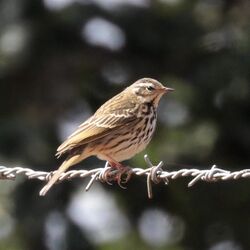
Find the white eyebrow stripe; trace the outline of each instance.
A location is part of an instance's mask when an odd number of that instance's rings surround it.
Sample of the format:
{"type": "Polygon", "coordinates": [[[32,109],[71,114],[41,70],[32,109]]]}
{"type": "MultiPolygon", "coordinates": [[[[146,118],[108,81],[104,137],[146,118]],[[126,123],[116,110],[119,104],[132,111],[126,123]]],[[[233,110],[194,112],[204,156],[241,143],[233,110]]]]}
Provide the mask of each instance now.
{"type": "Polygon", "coordinates": [[[140,83],[136,84],[136,86],[141,87],[145,87],[146,85],[151,86],[153,86],[153,84],[149,83],[140,83]]]}

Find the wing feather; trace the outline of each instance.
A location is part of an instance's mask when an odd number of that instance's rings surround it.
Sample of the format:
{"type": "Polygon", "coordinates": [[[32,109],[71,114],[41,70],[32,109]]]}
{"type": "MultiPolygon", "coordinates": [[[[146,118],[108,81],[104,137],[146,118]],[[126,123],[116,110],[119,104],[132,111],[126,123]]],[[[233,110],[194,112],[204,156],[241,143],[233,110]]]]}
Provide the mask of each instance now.
{"type": "Polygon", "coordinates": [[[95,140],[103,137],[111,132],[113,132],[118,129],[122,126],[127,126],[132,124],[137,118],[136,114],[136,110],[138,107],[135,102],[130,102],[126,99],[122,98],[121,94],[116,96],[104,104],[98,109],[94,115],[81,124],[77,130],[72,134],[58,147],[56,156],[59,156],[63,154],[76,147],[86,144],[95,140]],[[119,105],[114,105],[112,100],[116,98],[118,102],[119,100],[119,105]]]}

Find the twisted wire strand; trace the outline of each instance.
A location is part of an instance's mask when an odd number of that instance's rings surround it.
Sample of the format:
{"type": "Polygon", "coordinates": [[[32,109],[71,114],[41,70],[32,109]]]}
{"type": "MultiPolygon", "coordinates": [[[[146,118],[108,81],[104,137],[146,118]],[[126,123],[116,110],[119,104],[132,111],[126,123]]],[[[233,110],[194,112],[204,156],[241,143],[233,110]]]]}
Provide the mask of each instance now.
{"type": "MultiPolygon", "coordinates": [[[[192,177],[191,181],[188,183],[188,187],[191,187],[199,181],[213,182],[217,181],[236,180],[242,178],[250,178],[250,169],[245,169],[237,171],[230,171],[219,168],[214,165],[209,169],[204,170],[194,169],[182,169],[175,171],[170,172],[162,169],[163,163],[162,161],[157,165],[153,165],[147,155],[145,155],[144,158],[148,168],[144,169],[140,168],[131,168],[131,174],[142,176],[144,175],[147,176],[147,185],[148,197],[151,198],[153,197],[152,190],[152,183],[157,184],[161,182],[168,184],[170,180],[172,180],[183,177],[192,177]]],[[[90,177],[90,180],[87,185],[85,189],[87,192],[91,187],[95,180],[96,181],[107,182],[105,183],[111,184],[106,174],[116,170],[109,171],[112,169],[108,165],[108,163],[106,163],[104,168],[98,168],[90,170],[74,170],[68,171],[62,174],[59,179],[59,182],[75,178],[83,178],[90,177]]],[[[0,166],[0,180],[8,179],[13,180],[19,175],[25,176],[29,179],[38,179],[42,181],[48,181],[56,171],[53,172],[37,171],[27,168],[17,167],[9,168],[4,166],[0,166]]]]}

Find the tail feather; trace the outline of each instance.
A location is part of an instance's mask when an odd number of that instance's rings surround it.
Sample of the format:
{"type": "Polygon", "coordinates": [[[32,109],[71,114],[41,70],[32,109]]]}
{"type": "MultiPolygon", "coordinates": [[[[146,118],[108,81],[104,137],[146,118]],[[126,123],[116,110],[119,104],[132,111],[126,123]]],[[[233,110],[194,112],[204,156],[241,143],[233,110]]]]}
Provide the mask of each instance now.
{"type": "Polygon", "coordinates": [[[49,190],[57,181],[62,173],[64,173],[67,169],[73,165],[77,164],[77,163],[86,158],[81,154],[76,154],[78,155],[73,155],[73,156],[65,160],[61,165],[56,172],[49,181],[41,190],[39,194],[41,196],[45,196],[46,194],[49,190]]]}

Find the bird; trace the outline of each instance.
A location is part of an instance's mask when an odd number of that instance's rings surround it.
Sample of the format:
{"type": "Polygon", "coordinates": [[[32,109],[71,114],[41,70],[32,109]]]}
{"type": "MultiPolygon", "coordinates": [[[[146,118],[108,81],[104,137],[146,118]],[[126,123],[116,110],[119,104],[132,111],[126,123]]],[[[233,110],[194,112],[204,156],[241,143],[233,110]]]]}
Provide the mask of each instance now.
{"type": "Polygon", "coordinates": [[[157,80],[150,78],[143,78],[138,80],[110,99],[101,106],[95,113],[79,126],[77,130],[70,135],[57,149],[56,155],[58,158],[66,154],[67,157],[45,186],[40,191],[40,196],[44,196],[57,181],[62,173],[72,166],[91,156],[95,156],[100,159],[108,162],[111,168],[119,170],[122,172],[127,168],[120,162],[129,159],[146,148],[151,139],[156,127],[157,113],[158,104],[163,95],[173,91],[173,88],[165,87],[157,80]]]}

